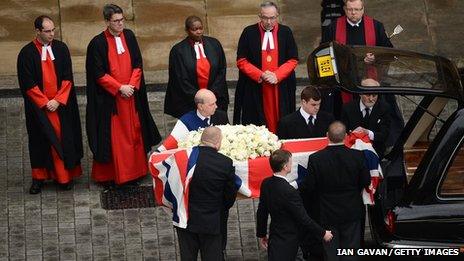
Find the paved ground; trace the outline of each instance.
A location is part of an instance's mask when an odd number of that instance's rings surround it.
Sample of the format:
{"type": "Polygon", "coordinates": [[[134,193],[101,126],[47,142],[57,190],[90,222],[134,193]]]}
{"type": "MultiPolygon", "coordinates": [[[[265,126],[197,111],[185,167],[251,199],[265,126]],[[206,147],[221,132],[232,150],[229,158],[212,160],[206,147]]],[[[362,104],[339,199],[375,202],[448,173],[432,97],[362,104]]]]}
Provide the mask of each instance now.
{"type": "MultiPolygon", "coordinates": [[[[84,143],[86,150],[82,164],[84,171],[83,177],[76,179],[73,191],[62,191],[52,183],[47,183],[40,195],[29,195],[28,191],[31,181],[27,139],[22,102],[21,98],[1,98],[0,103],[0,260],[143,260],[178,260],[178,250],[175,233],[171,224],[170,215],[161,208],[152,208],[117,210],[107,211],[101,208],[100,195],[102,189],[89,179],[89,153],[84,136],[84,143]]],[[[227,260],[265,260],[265,253],[259,249],[255,234],[255,216],[257,200],[239,200],[230,211],[227,260]]],[[[163,135],[173,127],[173,119],[164,117],[161,111],[163,100],[160,93],[150,93],[149,97],[153,115],[163,135]]],[[[81,108],[81,118],[85,115],[84,97],[79,97],[81,108]]],[[[151,179],[147,176],[144,183],[151,184],[151,179]]]]}

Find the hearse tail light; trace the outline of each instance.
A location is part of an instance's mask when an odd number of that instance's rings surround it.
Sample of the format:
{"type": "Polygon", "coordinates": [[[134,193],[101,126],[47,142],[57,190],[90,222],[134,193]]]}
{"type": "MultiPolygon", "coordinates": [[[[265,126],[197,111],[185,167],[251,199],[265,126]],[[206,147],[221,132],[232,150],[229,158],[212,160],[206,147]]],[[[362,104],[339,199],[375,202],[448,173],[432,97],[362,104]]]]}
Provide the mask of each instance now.
{"type": "Polygon", "coordinates": [[[394,234],[395,230],[395,213],[394,215],[393,211],[389,210],[386,215],[385,220],[386,227],[387,231],[391,234],[394,234]]]}

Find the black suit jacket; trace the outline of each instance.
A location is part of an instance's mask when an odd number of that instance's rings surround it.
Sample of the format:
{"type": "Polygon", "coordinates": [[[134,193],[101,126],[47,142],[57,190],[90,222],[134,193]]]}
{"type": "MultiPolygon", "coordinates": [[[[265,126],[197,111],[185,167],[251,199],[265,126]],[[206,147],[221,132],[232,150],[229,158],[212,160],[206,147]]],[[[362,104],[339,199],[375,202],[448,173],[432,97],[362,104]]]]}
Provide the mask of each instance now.
{"type": "MultiPolygon", "coordinates": [[[[364,31],[364,21],[362,21],[358,27],[353,27],[347,23],[346,26],[347,37],[346,42],[347,45],[366,45],[364,31]]],[[[385,31],[383,24],[379,20],[374,19],[374,26],[376,41],[376,46],[393,47],[393,46],[385,31]]],[[[337,20],[331,23],[323,33],[321,43],[329,42],[335,40],[336,34],[336,30],[337,20]]]]}
{"type": "Polygon", "coordinates": [[[329,126],[334,120],[334,118],[329,112],[319,111],[316,117],[314,127],[309,128],[304,118],[301,114],[299,108],[298,110],[282,118],[279,122],[277,132],[277,136],[281,139],[299,139],[304,138],[325,137],[329,126]]]}
{"type": "Polygon", "coordinates": [[[314,191],[316,195],[316,201],[320,204],[313,204],[318,208],[309,210],[318,213],[321,225],[332,225],[359,220],[361,219],[363,205],[361,193],[362,189],[369,186],[370,182],[370,175],[365,163],[365,158],[363,152],[348,148],[343,144],[341,145],[329,146],[309,156],[308,167],[308,175],[303,182],[300,188],[303,197],[306,198],[310,197],[314,191]]]}
{"type": "Polygon", "coordinates": [[[211,120],[210,121],[211,125],[224,125],[229,124],[229,121],[227,113],[221,110],[217,109],[216,109],[215,113],[211,116],[211,120]]]}
{"type": "Polygon", "coordinates": [[[211,234],[220,234],[221,221],[222,213],[232,207],[235,201],[237,190],[235,183],[235,169],[232,164],[232,160],[226,156],[219,153],[213,148],[200,145],[198,158],[189,189],[189,216],[187,230],[194,233],[211,234]]]}
{"type": "Polygon", "coordinates": [[[300,196],[297,191],[285,180],[279,177],[272,176],[264,180],[261,185],[260,200],[257,212],[257,237],[263,237],[267,235],[267,223],[268,215],[271,215],[271,220],[269,238],[269,260],[295,260],[295,256],[297,252],[299,240],[299,233],[307,229],[314,236],[321,240],[326,231],[323,229],[308,216],[305,210],[300,196]]]}
{"type": "MultiPolygon", "coordinates": [[[[374,134],[373,146],[376,151],[381,158],[386,149],[385,144],[389,135],[390,125],[391,120],[390,113],[388,109],[388,105],[379,97],[379,98],[373,107],[370,114],[368,127],[374,134]]],[[[344,105],[342,111],[341,120],[346,126],[347,130],[351,131],[360,126],[362,121],[363,116],[360,109],[359,100],[356,99],[344,105]]]]}

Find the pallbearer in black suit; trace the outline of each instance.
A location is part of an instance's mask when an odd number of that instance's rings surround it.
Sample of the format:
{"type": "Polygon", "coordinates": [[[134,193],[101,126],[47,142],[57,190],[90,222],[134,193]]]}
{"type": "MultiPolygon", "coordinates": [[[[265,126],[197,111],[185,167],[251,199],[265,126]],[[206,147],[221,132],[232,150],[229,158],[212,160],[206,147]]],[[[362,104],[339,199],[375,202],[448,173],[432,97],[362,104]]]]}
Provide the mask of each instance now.
{"type": "Polygon", "coordinates": [[[176,227],[179,243],[181,260],[197,260],[199,250],[202,260],[211,261],[223,260],[222,246],[223,242],[222,234],[224,215],[233,205],[235,201],[237,190],[234,182],[235,172],[231,159],[219,153],[222,137],[221,130],[216,127],[207,127],[203,132],[201,139],[201,143],[195,169],[189,187],[189,217],[186,229],[176,227]]]}
{"type": "Polygon", "coordinates": [[[164,112],[174,117],[178,118],[190,111],[195,109],[194,98],[196,92],[200,89],[207,89],[212,91],[216,95],[218,108],[223,111],[227,112],[229,97],[226,82],[226,69],[227,65],[225,55],[221,44],[217,39],[203,35],[203,24],[201,19],[196,16],[189,16],[185,22],[185,29],[188,35],[185,39],[173,46],[170,52],[169,61],[169,79],[165,99],[164,112]]]}
{"type": "Polygon", "coordinates": [[[301,105],[300,109],[286,116],[279,121],[277,135],[281,139],[295,139],[304,138],[325,137],[329,124],[335,120],[330,113],[319,110],[321,99],[321,95],[318,89],[313,86],[306,86],[301,93],[301,105]]]}
{"type": "MultiPolygon", "coordinates": [[[[390,128],[390,115],[387,104],[381,99],[379,99],[377,94],[367,94],[363,95],[360,95],[360,100],[354,100],[344,105],[342,112],[341,120],[346,126],[349,131],[356,132],[363,132],[369,135],[370,140],[373,141],[373,146],[381,159],[383,157],[385,150],[385,144],[389,134],[390,128]]],[[[378,82],[372,79],[365,79],[360,83],[364,86],[379,86],[378,82]]]]}
{"type": "Polygon", "coordinates": [[[275,175],[264,180],[261,186],[260,193],[260,200],[257,212],[257,236],[260,240],[260,245],[268,251],[268,260],[274,260],[278,261],[287,260],[295,260],[299,244],[300,233],[309,233],[320,240],[329,241],[332,239],[332,232],[325,230],[312,220],[307,214],[303,206],[302,201],[296,189],[289,184],[286,178],[287,174],[291,172],[292,164],[291,153],[285,150],[275,150],[270,157],[270,165],[275,175]],[[272,216],[270,225],[269,238],[267,235],[267,225],[268,215],[272,216]]]}
{"type": "Polygon", "coordinates": [[[313,192],[317,194],[318,209],[311,209],[319,215],[319,223],[326,228],[331,230],[333,234],[332,241],[323,243],[324,247],[326,260],[339,260],[340,256],[337,256],[337,249],[355,249],[360,247],[361,225],[361,219],[364,212],[361,191],[370,184],[370,174],[365,164],[365,160],[363,152],[346,147],[343,142],[346,135],[346,129],[342,122],[336,121],[329,126],[328,134],[329,142],[328,147],[309,156],[308,167],[308,175],[300,186],[301,193],[305,198],[313,192]]]}

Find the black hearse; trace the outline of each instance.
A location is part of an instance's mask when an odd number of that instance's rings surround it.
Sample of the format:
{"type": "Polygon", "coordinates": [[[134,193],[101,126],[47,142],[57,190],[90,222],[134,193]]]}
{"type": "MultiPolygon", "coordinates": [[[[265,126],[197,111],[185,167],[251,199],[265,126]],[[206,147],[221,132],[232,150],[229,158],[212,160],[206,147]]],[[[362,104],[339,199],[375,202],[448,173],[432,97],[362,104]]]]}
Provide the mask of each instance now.
{"type": "Polygon", "coordinates": [[[463,88],[459,73],[454,63],[443,57],[387,48],[359,46],[350,47],[331,42],[320,46],[309,55],[308,62],[308,71],[311,83],[322,86],[329,90],[333,87],[353,93],[365,93],[394,94],[400,99],[409,103],[407,107],[412,109],[399,137],[381,162],[384,178],[380,184],[375,195],[375,205],[368,208],[372,236],[377,243],[385,247],[458,247],[462,250],[464,246],[464,111],[461,106],[464,99],[463,88]],[[360,83],[363,78],[377,78],[381,86],[375,87],[363,87],[360,83]],[[366,53],[372,53],[376,56],[374,64],[365,60],[366,53]]]}

